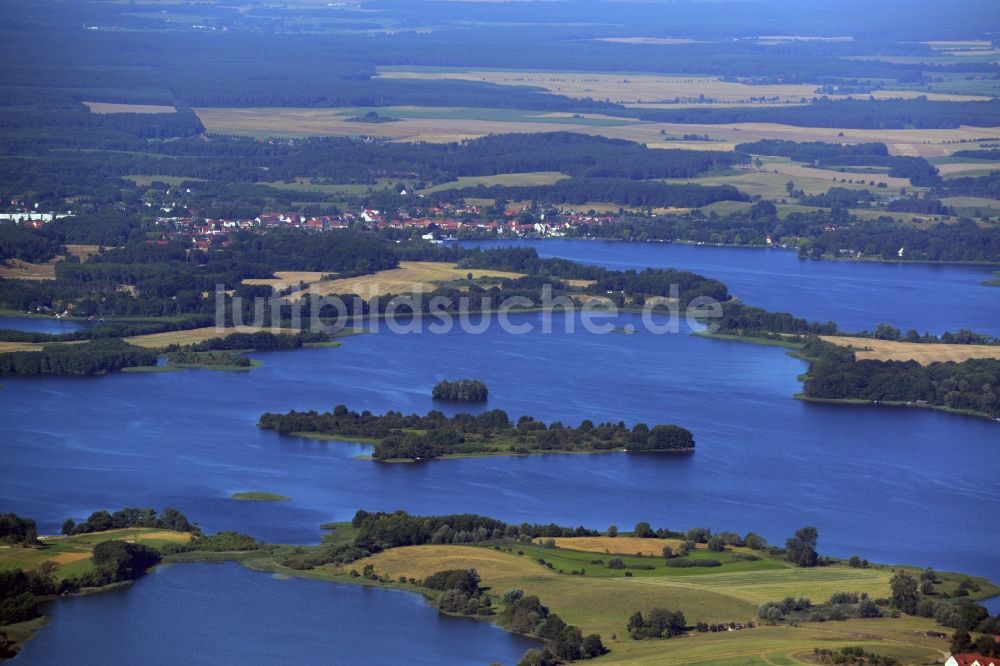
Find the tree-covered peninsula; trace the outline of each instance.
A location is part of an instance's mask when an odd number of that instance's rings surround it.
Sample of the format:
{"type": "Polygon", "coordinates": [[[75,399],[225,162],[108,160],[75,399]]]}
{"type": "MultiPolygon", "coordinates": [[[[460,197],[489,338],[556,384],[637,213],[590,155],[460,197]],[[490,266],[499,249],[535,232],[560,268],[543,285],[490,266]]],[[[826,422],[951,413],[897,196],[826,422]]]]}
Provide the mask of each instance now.
{"type": "Polygon", "coordinates": [[[514,423],[503,410],[491,410],[478,415],[458,414],[450,418],[438,411],[431,411],[426,416],[408,415],[392,411],[380,416],[366,411],[361,414],[339,404],[333,411],[324,413],[291,411],[285,414],[264,413],[259,419],[259,427],[281,433],[368,441],[374,444],[373,459],[382,461],[431,459],[443,456],[532,454],[552,452],[596,452],[614,450],[641,451],[689,452],[694,450],[695,442],[691,432],[679,426],[637,424],[630,429],[623,422],[595,424],[587,419],[575,428],[556,421],[549,425],[530,416],[522,416],[514,423]]]}

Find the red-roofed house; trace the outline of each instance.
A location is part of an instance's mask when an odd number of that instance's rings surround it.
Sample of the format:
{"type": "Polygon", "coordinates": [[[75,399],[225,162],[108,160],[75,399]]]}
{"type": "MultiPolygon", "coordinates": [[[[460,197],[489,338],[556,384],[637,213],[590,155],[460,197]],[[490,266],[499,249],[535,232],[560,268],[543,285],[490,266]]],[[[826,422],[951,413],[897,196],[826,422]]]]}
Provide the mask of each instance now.
{"type": "Polygon", "coordinates": [[[976,653],[964,653],[952,655],[945,663],[945,666],[1000,666],[1000,658],[993,657],[989,657],[976,653]]]}

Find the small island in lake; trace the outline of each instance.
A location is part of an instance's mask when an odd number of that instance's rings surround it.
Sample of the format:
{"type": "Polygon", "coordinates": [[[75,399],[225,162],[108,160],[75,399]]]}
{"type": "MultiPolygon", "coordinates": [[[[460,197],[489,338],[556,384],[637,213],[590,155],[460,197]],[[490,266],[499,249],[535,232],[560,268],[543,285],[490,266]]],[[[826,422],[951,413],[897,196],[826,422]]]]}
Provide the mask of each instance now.
{"type": "Polygon", "coordinates": [[[488,388],[483,382],[476,380],[462,380],[450,381],[444,380],[435,385],[432,392],[432,397],[436,400],[443,400],[459,402],[485,402],[488,398],[488,388]]]}
{"type": "Polygon", "coordinates": [[[290,501],[290,497],[278,494],[260,491],[235,492],[231,497],[235,500],[257,502],[269,502],[290,501]]]}
{"type": "Polygon", "coordinates": [[[634,452],[692,452],[695,444],[692,432],[676,425],[658,425],[651,427],[641,422],[630,429],[622,422],[596,424],[586,419],[576,428],[557,422],[548,425],[530,416],[521,416],[515,424],[503,410],[491,410],[478,415],[458,414],[450,418],[438,411],[429,412],[426,416],[403,414],[391,411],[382,416],[351,411],[339,404],[333,411],[325,413],[292,411],[286,414],[264,413],[257,426],[282,433],[317,438],[344,439],[374,443],[373,459],[383,461],[419,460],[445,456],[510,455],[567,452],[583,452],[590,453],[615,450],[634,452]]]}

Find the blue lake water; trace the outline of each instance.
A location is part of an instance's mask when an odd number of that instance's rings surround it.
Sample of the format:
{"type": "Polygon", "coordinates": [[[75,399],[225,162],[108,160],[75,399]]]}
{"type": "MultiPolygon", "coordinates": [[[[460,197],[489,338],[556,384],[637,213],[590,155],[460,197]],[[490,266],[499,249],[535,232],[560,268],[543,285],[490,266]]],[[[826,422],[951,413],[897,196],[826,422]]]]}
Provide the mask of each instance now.
{"type": "Polygon", "coordinates": [[[426,607],[422,597],[401,591],[276,577],[231,564],[191,564],[159,567],[129,588],[47,604],[45,612],[52,616],[52,627],[27,644],[16,663],[33,664],[179,664],[197,662],[224,665],[262,664],[427,665],[449,664],[479,666],[492,662],[513,665],[526,649],[539,646],[537,642],[509,634],[489,623],[440,615],[426,607]]]}
{"type": "MultiPolygon", "coordinates": [[[[977,418],[898,408],[819,405],[793,401],[805,363],[776,348],[674,335],[564,333],[542,334],[539,313],[511,317],[536,329],[529,335],[508,335],[494,325],[481,335],[380,332],[346,338],[342,347],[259,354],[263,367],[239,374],[204,370],[148,374],[118,373],[99,378],[3,378],[0,392],[0,508],[37,519],[42,532],[54,533],[66,517],[82,518],[97,508],[176,506],[211,531],[233,528],[272,542],[318,542],[320,522],[347,519],[359,508],[427,513],[476,512],[515,522],[539,520],[601,528],[644,521],[674,529],[705,525],[715,530],[756,531],[778,544],[803,524],[818,527],[820,552],[1000,577],[996,516],[1000,514],[1000,424],[977,418]],[[490,385],[489,407],[575,424],[584,419],[680,424],[694,431],[698,451],[685,457],[619,453],[452,460],[389,466],[355,458],[369,450],[362,445],[289,438],[255,428],[260,412],[331,408],[340,402],[358,410],[422,412],[441,407],[429,398],[434,382],[457,377],[477,377],[490,385]],[[233,491],[266,490],[292,497],[288,503],[246,503],[229,499],[233,491]]],[[[175,635],[186,635],[190,594],[212,589],[213,619],[192,630],[200,650],[222,654],[249,631],[238,625],[216,631],[231,616],[286,603],[313,610],[321,596],[363,618],[379,618],[397,603],[411,604],[399,634],[432,622],[449,648],[441,663],[465,663],[470,637],[412,595],[350,591],[314,581],[275,581],[274,598],[257,595],[272,580],[233,566],[188,569],[186,564],[159,572],[124,593],[63,602],[24,658],[49,663],[76,646],[92,612],[101,614],[95,625],[124,643],[116,662],[149,655],[114,629],[115,613],[180,623],[175,635]]],[[[759,299],[770,297],[704,266],[682,266],[721,278],[749,302],[812,316],[786,285],[818,281],[771,279],[778,307],[759,299]]],[[[300,642],[298,620],[284,623],[259,648],[265,661],[300,642]]],[[[331,620],[323,628],[335,644],[354,641],[382,650],[384,638],[331,620]]],[[[623,258],[647,251],[717,252],[716,248],[579,243],[623,258]]],[[[750,274],[758,261],[799,262],[783,253],[745,254],[750,274]]],[[[995,333],[996,310],[960,324],[995,333]]],[[[871,287],[860,307],[875,307],[879,297],[894,305],[884,288],[871,287]]],[[[932,331],[939,307],[908,314],[932,331]]],[[[843,310],[814,315],[853,326],[843,310]]],[[[957,267],[949,279],[973,285],[973,274],[957,267]]],[[[636,256],[632,260],[653,265],[683,264],[636,256]]],[[[613,324],[638,324],[638,315],[624,314],[613,324]]],[[[961,312],[977,310],[975,294],[961,312]]],[[[845,266],[804,261],[806,267],[845,266]]],[[[736,274],[738,253],[726,262],[736,274]]],[[[899,317],[875,318],[906,326],[899,317]]],[[[311,651],[318,643],[300,639],[311,651]]]]}
{"type": "Polygon", "coordinates": [[[535,248],[540,256],[564,258],[617,270],[669,267],[692,271],[724,282],[735,295],[751,305],[824,322],[832,320],[848,331],[873,330],[878,323],[889,323],[904,331],[912,328],[922,332],[940,333],[965,328],[1000,337],[1000,287],[983,285],[997,267],[950,265],[803,260],[790,250],[698,246],[682,244],[549,239],[475,242],[462,242],[462,246],[515,246],[535,248]]]}
{"type": "Polygon", "coordinates": [[[52,317],[20,317],[0,316],[0,329],[57,334],[72,332],[93,326],[95,322],[77,320],[59,319],[52,317]]]}

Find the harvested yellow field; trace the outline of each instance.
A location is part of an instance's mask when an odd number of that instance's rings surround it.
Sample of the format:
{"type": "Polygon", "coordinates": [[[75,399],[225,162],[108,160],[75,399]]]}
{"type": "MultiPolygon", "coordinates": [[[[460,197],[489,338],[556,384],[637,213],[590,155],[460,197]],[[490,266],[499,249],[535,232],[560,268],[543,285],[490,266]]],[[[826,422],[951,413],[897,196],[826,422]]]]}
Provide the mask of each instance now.
{"type": "Polygon", "coordinates": [[[0,341],[0,353],[31,351],[40,351],[43,347],[39,344],[20,342],[16,342],[0,341]]]}
{"type": "Polygon", "coordinates": [[[652,539],[627,536],[610,537],[602,536],[598,537],[555,537],[556,547],[586,552],[632,555],[640,554],[654,556],[661,556],[663,547],[668,546],[675,548],[681,546],[681,541],[676,539],[652,539]]]}
{"type": "Polygon", "coordinates": [[[296,333],[290,329],[274,329],[267,327],[259,327],[244,326],[223,328],[208,327],[135,336],[124,338],[128,342],[143,348],[156,349],[166,347],[170,345],[186,345],[195,344],[214,338],[221,338],[234,333],[253,333],[262,331],[276,333],[296,333]]]}
{"type": "Polygon", "coordinates": [[[938,169],[942,176],[947,176],[957,174],[963,174],[966,172],[976,172],[989,169],[1000,170],[1000,162],[990,163],[978,162],[980,163],[950,163],[938,165],[938,169]]]}
{"type": "Polygon", "coordinates": [[[64,552],[47,559],[45,561],[53,563],[57,565],[63,565],[72,563],[78,561],[89,559],[91,556],[91,551],[82,551],[78,552],[64,552]]]}
{"type": "Polygon", "coordinates": [[[492,270],[456,268],[455,264],[440,262],[400,262],[400,267],[363,276],[315,282],[304,291],[297,292],[289,296],[293,301],[310,293],[322,296],[333,294],[356,294],[365,298],[379,295],[394,294],[409,294],[419,289],[425,292],[431,292],[438,283],[464,279],[471,273],[473,277],[515,278],[523,276],[518,273],[492,270]]]}
{"type": "Polygon", "coordinates": [[[185,543],[191,540],[192,536],[190,533],[183,532],[178,532],[167,530],[163,530],[139,534],[132,538],[127,538],[123,540],[134,543],[136,542],[140,543],[151,540],[164,541],[169,541],[179,543],[185,543]]]}
{"type": "MultiPolygon", "coordinates": [[[[817,95],[816,86],[809,84],[780,84],[758,85],[723,81],[719,77],[636,75],[616,73],[588,73],[464,70],[448,72],[412,71],[396,71],[387,69],[379,71],[379,78],[422,80],[462,80],[504,85],[541,87],[553,93],[576,98],[593,98],[627,104],[657,104],[675,100],[736,105],[761,104],[750,100],[765,98],[769,100],[768,104],[795,104],[810,100],[817,95]]],[[[983,96],[945,95],[912,91],[892,91],[884,90],[871,93],[877,98],[913,98],[923,95],[939,101],[970,101],[991,99],[983,96]]],[[[845,98],[849,95],[826,95],[831,98],[845,98]]],[[[678,108],[672,105],[664,108],[678,108]]]]}
{"type": "Polygon", "coordinates": [[[281,290],[298,285],[302,282],[309,283],[320,281],[324,275],[331,274],[327,272],[307,271],[275,271],[276,278],[245,279],[242,283],[248,285],[267,285],[277,290],[281,290]]]}
{"type": "Polygon", "coordinates": [[[907,188],[911,186],[908,178],[891,177],[884,173],[868,173],[832,170],[812,167],[793,162],[783,158],[768,158],[762,159],[764,163],[763,170],[770,171],[789,176],[790,179],[799,178],[806,178],[819,179],[831,182],[835,179],[862,180],[867,183],[871,181],[886,183],[890,188],[907,188]]]}
{"type": "Polygon", "coordinates": [[[344,566],[343,568],[361,570],[368,564],[374,565],[377,573],[395,579],[401,576],[421,580],[437,572],[452,569],[475,568],[484,581],[496,581],[514,578],[554,578],[560,575],[541,566],[530,559],[479,547],[448,545],[421,545],[394,548],[344,566]]]}
{"type": "Polygon", "coordinates": [[[445,183],[423,190],[422,193],[431,193],[443,190],[478,186],[516,186],[549,185],[571,177],[559,172],[524,172],[520,173],[502,174],[487,176],[460,177],[455,181],[445,183]]]}
{"type": "Polygon", "coordinates": [[[101,114],[128,113],[155,114],[153,113],[175,113],[176,109],[172,106],[158,105],[126,104],[95,102],[83,102],[92,113],[101,114]]]}
{"type": "Polygon", "coordinates": [[[842,347],[852,347],[858,350],[854,353],[858,360],[884,360],[901,361],[914,360],[923,365],[938,362],[959,362],[976,358],[987,358],[1000,360],[1000,345],[976,345],[929,343],[912,343],[849,337],[845,336],[821,336],[823,340],[842,347]]]}
{"type": "Polygon", "coordinates": [[[60,259],[56,258],[55,260],[40,264],[29,263],[18,259],[9,259],[4,263],[0,263],[0,278],[11,279],[34,280],[55,280],[55,264],[60,259]]]}
{"type": "MultiPolygon", "coordinates": [[[[69,255],[79,258],[82,263],[99,252],[100,246],[96,245],[75,245],[71,244],[65,246],[69,255]]],[[[115,248],[107,248],[111,250],[115,248]]]]}
{"type": "MultiPolygon", "coordinates": [[[[815,128],[766,123],[726,124],[689,124],[619,121],[612,124],[588,124],[567,114],[524,114],[513,120],[449,118],[450,109],[421,109],[442,114],[440,118],[404,118],[398,122],[373,124],[347,122],[344,109],[258,108],[243,109],[223,108],[203,108],[194,110],[209,131],[260,136],[342,136],[367,135],[402,141],[451,142],[477,138],[492,134],[517,132],[530,133],[565,131],[630,140],[654,147],[717,150],[728,150],[738,143],[769,139],[842,143],[885,142],[891,154],[933,157],[947,156],[963,147],[960,141],[970,142],[979,137],[1000,135],[1000,127],[990,128],[964,127],[941,130],[861,130],[842,128],[815,128]],[[711,142],[666,142],[661,130],[671,137],[689,134],[709,135],[711,142]]],[[[586,114],[583,120],[604,117],[586,114]]]]}

